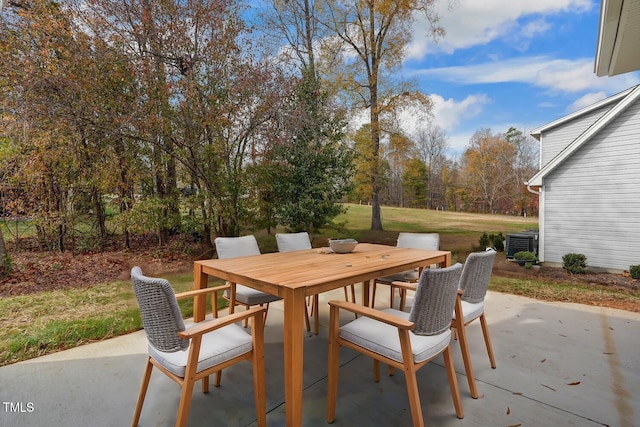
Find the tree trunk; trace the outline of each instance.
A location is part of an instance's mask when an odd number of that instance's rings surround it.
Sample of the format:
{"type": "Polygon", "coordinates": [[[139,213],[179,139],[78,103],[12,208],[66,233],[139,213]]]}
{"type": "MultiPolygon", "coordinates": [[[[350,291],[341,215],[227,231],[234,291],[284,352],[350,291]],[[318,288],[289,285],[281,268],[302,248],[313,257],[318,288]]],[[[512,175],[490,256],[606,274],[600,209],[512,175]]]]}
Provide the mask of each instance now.
{"type": "Polygon", "coordinates": [[[380,176],[381,171],[380,164],[380,134],[378,88],[378,77],[379,63],[380,59],[373,47],[377,46],[375,27],[374,23],[375,15],[375,7],[374,2],[371,2],[369,8],[370,25],[369,28],[369,44],[372,48],[370,55],[370,68],[369,81],[370,103],[371,138],[372,150],[372,197],[372,211],[371,230],[376,231],[383,231],[382,225],[380,201],[380,193],[381,189],[380,176]]]}
{"type": "Polygon", "coordinates": [[[9,275],[11,271],[11,260],[6,248],[2,231],[0,228],[0,277],[5,277],[9,275]]]}

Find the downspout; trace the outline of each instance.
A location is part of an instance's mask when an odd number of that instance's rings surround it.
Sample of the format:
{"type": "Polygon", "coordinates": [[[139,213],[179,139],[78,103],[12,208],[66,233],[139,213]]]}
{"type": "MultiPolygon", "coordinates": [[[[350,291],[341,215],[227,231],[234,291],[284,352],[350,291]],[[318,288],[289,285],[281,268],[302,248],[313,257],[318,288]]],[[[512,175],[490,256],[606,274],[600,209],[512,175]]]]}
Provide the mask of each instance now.
{"type": "Polygon", "coordinates": [[[528,182],[525,183],[527,189],[530,193],[535,194],[539,197],[539,202],[538,206],[539,210],[538,215],[539,220],[538,233],[538,251],[537,255],[540,261],[540,262],[544,262],[544,253],[543,246],[542,242],[544,237],[544,230],[543,221],[539,221],[543,218],[544,213],[542,208],[543,203],[540,201],[541,191],[541,186],[536,189],[532,188],[528,182]]]}
{"type": "Polygon", "coordinates": [[[539,196],[540,195],[540,191],[538,190],[532,189],[528,182],[524,184],[527,186],[527,189],[530,193],[535,194],[539,196]]]}

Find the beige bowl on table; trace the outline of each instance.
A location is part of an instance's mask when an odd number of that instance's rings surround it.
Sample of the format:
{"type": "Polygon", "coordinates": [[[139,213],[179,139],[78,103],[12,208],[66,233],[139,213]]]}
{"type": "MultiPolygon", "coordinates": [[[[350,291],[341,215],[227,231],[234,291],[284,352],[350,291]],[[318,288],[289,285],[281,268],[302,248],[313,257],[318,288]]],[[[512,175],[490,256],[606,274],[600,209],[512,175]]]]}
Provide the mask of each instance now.
{"type": "Polygon", "coordinates": [[[349,253],[354,250],[358,243],[355,239],[329,239],[329,245],[332,251],[339,254],[349,253]]]}

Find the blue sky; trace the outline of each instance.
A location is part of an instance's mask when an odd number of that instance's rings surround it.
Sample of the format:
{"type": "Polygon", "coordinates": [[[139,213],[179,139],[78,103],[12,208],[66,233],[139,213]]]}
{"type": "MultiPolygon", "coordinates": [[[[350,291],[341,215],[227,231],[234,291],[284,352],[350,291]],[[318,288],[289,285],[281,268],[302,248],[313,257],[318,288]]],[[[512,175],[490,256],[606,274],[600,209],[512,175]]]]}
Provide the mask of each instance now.
{"type": "Polygon", "coordinates": [[[445,130],[449,138],[450,155],[461,154],[475,131],[482,128],[490,128],[494,133],[505,132],[512,126],[526,132],[623,90],[640,83],[640,71],[613,77],[598,77],[593,73],[599,25],[600,2],[591,0],[457,0],[451,10],[447,8],[447,0],[441,0],[438,6],[442,25],[448,33],[436,45],[425,36],[426,25],[419,20],[415,23],[413,40],[409,47],[403,67],[403,76],[417,80],[421,90],[431,96],[434,102],[434,122],[445,130]]]}

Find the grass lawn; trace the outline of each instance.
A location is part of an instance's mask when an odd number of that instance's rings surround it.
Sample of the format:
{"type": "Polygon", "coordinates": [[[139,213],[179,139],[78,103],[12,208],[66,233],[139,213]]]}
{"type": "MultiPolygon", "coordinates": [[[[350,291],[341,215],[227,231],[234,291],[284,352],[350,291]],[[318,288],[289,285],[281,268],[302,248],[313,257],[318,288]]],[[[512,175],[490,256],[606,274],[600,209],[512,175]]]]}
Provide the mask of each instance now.
{"type": "MultiPolygon", "coordinates": [[[[83,344],[135,331],[142,327],[134,293],[129,280],[96,285],[87,289],[73,289],[43,292],[38,294],[0,298],[0,366],[12,363],[83,344]]],[[[371,207],[362,205],[348,205],[348,211],[335,219],[335,227],[323,231],[321,237],[353,237],[361,241],[374,241],[393,245],[399,231],[439,232],[441,239],[441,248],[452,251],[454,260],[463,258],[476,247],[482,233],[510,233],[537,227],[537,218],[529,218],[398,208],[383,208],[382,213],[384,232],[370,232],[371,207]]],[[[618,299],[631,299],[638,302],[638,293],[614,289],[596,290],[587,285],[568,285],[560,283],[493,277],[490,289],[544,300],[565,301],[579,301],[578,296],[588,292],[594,293],[595,300],[618,299]]],[[[193,286],[193,273],[164,276],[171,282],[177,293],[189,289],[193,286]]],[[[258,233],[258,239],[263,252],[275,250],[275,237],[258,233]]],[[[180,301],[185,318],[192,317],[192,301],[180,301]]]]}

